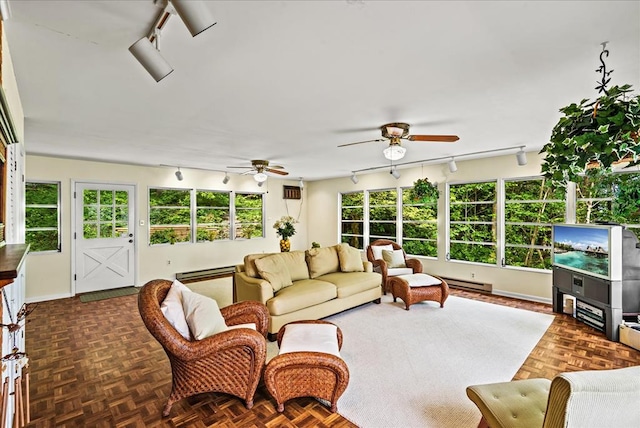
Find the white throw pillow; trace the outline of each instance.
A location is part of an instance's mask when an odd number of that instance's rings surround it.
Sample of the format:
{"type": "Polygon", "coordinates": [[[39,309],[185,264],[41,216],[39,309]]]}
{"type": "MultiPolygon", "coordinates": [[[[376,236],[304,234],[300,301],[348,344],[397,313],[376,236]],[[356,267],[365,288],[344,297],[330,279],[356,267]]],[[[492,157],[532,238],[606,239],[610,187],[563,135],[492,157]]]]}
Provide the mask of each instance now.
{"type": "Polygon", "coordinates": [[[430,275],[422,273],[407,275],[403,276],[403,278],[408,283],[409,287],[421,287],[428,286],[439,285],[443,282],[441,280],[430,275]]]}
{"type": "Polygon", "coordinates": [[[187,340],[191,340],[191,337],[188,325],[186,321],[185,315],[182,302],[182,298],[183,292],[187,292],[191,293],[192,291],[178,280],[175,279],[167,295],[161,305],[161,311],[170,324],[187,340]]]}
{"type": "Polygon", "coordinates": [[[387,262],[388,268],[405,268],[406,266],[403,250],[399,249],[400,250],[391,250],[393,251],[383,250],[382,253],[382,257],[385,262],[387,262]]]}
{"type": "Polygon", "coordinates": [[[217,301],[206,296],[191,292],[192,293],[183,293],[183,305],[186,321],[193,336],[196,340],[200,340],[218,333],[224,331],[228,330],[228,328],[218,306],[217,301]]]}
{"type": "Polygon", "coordinates": [[[340,357],[337,339],[337,326],[333,324],[294,324],[287,325],[281,343],[279,354],[304,351],[311,352],[319,352],[331,354],[340,357]]]}
{"type": "Polygon", "coordinates": [[[386,245],[379,245],[371,246],[372,252],[375,260],[382,259],[382,251],[384,250],[393,251],[393,246],[390,244],[386,245]]]}

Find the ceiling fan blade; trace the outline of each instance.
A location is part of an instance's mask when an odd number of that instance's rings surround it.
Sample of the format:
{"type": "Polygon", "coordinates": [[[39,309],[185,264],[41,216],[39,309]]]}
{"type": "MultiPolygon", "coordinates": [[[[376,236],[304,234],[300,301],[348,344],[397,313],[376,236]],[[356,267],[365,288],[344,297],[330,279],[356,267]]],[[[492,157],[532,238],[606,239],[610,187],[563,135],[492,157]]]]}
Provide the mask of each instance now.
{"type": "Polygon", "coordinates": [[[353,145],[360,144],[372,142],[380,142],[387,141],[387,139],[376,139],[374,140],[370,140],[358,142],[344,144],[337,146],[340,147],[350,146],[353,145]]]}
{"type": "Polygon", "coordinates": [[[454,142],[459,140],[459,137],[455,135],[410,135],[405,138],[411,141],[420,141],[441,142],[454,142]]]}
{"type": "Polygon", "coordinates": [[[264,169],[266,170],[264,171],[280,175],[288,175],[289,173],[285,171],[282,171],[277,169],[273,169],[270,167],[264,169]]]}

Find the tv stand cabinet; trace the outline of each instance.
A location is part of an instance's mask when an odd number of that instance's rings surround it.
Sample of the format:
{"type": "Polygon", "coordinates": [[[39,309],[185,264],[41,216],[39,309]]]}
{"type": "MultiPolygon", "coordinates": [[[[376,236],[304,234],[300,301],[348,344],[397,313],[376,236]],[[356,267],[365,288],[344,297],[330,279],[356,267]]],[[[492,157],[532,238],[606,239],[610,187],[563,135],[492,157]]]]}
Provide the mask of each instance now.
{"type": "Polygon", "coordinates": [[[553,271],[553,312],[562,313],[565,294],[572,296],[576,299],[576,318],[605,333],[608,340],[619,341],[618,329],[623,320],[622,297],[622,281],[611,281],[594,277],[589,275],[578,273],[554,266],[553,271]]]}

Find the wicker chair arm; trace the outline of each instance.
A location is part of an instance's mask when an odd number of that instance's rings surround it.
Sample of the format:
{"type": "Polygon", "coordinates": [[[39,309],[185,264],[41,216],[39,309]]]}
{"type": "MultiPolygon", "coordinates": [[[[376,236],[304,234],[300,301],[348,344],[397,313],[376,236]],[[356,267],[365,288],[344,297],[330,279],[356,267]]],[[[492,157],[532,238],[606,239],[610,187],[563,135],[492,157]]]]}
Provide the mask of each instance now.
{"type": "Polygon", "coordinates": [[[422,273],[423,271],[423,267],[421,262],[419,259],[411,258],[406,258],[405,261],[406,266],[412,269],[414,274],[415,273],[422,273]]]}
{"type": "Polygon", "coordinates": [[[256,330],[265,337],[268,331],[269,317],[269,313],[267,307],[262,303],[254,301],[244,301],[224,307],[220,309],[225,321],[228,326],[250,323],[256,323],[256,330]]]}
{"type": "Polygon", "coordinates": [[[187,341],[187,346],[171,347],[170,352],[184,362],[201,360],[215,355],[215,358],[221,358],[220,354],[239,348],[250,348],[258,356],[264,352],[266,356],[266,340],[263,335],[258,332],[251,329],[233,329],[221,332],[201,340],[187,341]]]}

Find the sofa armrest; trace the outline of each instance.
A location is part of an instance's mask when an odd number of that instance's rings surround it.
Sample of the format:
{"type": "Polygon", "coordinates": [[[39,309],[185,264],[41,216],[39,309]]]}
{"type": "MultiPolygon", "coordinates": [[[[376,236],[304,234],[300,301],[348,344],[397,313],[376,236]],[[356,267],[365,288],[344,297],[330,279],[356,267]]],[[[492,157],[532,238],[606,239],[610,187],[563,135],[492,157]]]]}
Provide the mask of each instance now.
{"type": "Polygon", "coordinates": [[[254,278],[249,276],[242,272],[236,272],[235,275],[236,297],[238,302],[245,301],[257,301],[266,304],[267,300],[271,299],[274,295],[273,288],[269,282],[261,278],[254,278]]]}
{"type": "Polygon", "coordinates": [[[421,262],[419,259],[411,258],[407,258],[405,261],[406,266],[412,269],[414,273],[422,273],[423,271],[423,267],[421,262]]]}
{"type": "Polygon", "coordinates": [[[372,263],[368,261],[363,261],[363,263],[364,271],[369,273],[373,272],[373,263],[372,263]]]}

